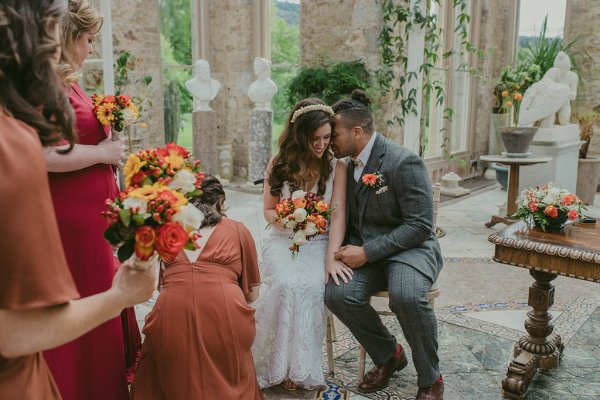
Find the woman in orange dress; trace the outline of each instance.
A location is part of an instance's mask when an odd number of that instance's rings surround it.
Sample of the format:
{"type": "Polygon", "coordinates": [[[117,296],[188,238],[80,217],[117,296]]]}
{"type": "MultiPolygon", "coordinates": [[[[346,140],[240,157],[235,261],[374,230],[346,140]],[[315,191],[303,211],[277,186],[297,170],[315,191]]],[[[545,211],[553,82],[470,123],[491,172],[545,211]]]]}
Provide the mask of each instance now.
{"type": "Polygon", "coordinates": [[[2,0],[0,4],[0,168],[4,174],[0,182],[0,218],[3,236],[0,244],[0,399],[39,400],[57,400],[61,396],[40,351],[63,344],[89,331],[102,323],[119,315],[122,309],[144,301],[151,296],[155,281],[152,271],[135,272],[126,266],[121,267],[107,291],[80,299],[66,262],[53,209],[41,145],[50,145],[63,138],[74,144],[75,135],[72,125],[73,112],[61,87],[55,69],[58,46],[58,25],[66,10],[63,0],[2,0]]]}
{"type": "Polygon", "coordinates": [[[255,244],[248,230],[242,223],[226,218],[223,213],[225,194],[220,182],[214,177],[206,176],[202,184],[203,195],[194,203],[205,216],[200,229],[199,249],[194,251],[183,250],[172,260],[163,263],[159,297],[153,310],[148,314],[143,332],[145,337],[132,389],[133,400],[189,400],[255,400],[263,398],[257,383],[251,349],[255,335],[254,309],[247,305],[258,297],[258,286],[260,282],[255,244]]]}

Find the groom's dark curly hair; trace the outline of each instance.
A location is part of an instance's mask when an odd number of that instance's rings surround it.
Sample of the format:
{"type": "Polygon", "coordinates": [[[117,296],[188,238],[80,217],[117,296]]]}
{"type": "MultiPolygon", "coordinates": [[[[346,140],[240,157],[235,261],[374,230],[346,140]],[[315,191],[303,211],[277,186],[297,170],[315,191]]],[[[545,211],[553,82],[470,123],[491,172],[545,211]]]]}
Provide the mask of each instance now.
{"type": "Polygon", "coordinates": [[[295,121],[291,122],[294,112],[300,108],[312,105],[325,105],[322,100],[315,98],[309,98],[300,101],[291,109],[279,141],[280,152],[274,157],[271,171],[268,177],[271,188],[271,195],[280,197],[283,184],[287,181],[291,191],[302,189],[308,191],[316,181],[318,188],[318,194],[322,196],[325,192],[326,183],[333,170],[332,163],[333,156],[329,145],[320,159],[313,153],[312,146],[314,132],[326,124],[332,124],[332,116],[325,111],[317,110],[307,112],[300,115],[295,121]]]}

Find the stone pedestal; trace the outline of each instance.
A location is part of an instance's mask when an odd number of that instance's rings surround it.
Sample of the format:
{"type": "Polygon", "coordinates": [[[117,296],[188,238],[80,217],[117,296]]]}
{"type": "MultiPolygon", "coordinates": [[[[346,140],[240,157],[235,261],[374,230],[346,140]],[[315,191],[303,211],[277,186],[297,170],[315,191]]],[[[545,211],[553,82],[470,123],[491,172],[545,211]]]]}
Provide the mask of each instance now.
{"type": "Polygon", "coordinates": [[[577,176],[580,141],[579,136],[579,125],[571,124],[564,126],[556,126],[552,128],[540,128],[536,134],[528,151],[533,153],[532,157],[543,156],[549,156],[553,159],[548,163],[531,166],[523,170],[520,177],[519,192],[528,187],[539,185],[543,185],[551,181],[555,182],[565,189],[572,193],[575,193],[577,184],[577,176]]]}
{"type": "Polygon", "coordinates": [[[218,174],[221,179],[221,183],[225,185],[229,183],[233,178],[233,144],[232,140],[220,140],[217,142],[218,160],[218,174]]]}
{"type": "Polygon", "coordinates": [[[204,173],[216,175],[218,172],[218,153],[217,149],[218,127],[217,114],[213,111],[195,111],[192,113],[193,129],[193,157],[201,162],[200,167],[204,173]]]}
{"type": "Polygon", "coordinates": [[[444,175],[441,179],[441,194],[446,195],[453,197],[459,197],[470,193],[470,190],[459,186],[461,179],[456,173],[452,172],[444,175]]]}
{"type": "Polygon", "coordinates": [[[271,149],[272,135],[273,113],[271,110],[259,110],[255,109],[250,111],[249,126],[249,134],[250,138],[248,152],[248,178],[249,184],[253,185],[255,181],[263,179],[266,168],[272,153],[271,149]]]}

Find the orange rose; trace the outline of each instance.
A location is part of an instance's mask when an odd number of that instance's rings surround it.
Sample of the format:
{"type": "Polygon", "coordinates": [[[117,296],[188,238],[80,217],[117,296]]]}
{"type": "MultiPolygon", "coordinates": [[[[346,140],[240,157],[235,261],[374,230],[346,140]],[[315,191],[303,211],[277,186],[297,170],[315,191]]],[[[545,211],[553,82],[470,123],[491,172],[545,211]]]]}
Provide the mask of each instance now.
{"type": "Polygon", "coordinates": [[[561,203],[564,205],[569,205],[573,203],[576,199],[576,195],[572,194],[566,194],[561,203]]]}
{"type": "Polygon", "coordinates": [[[530,201],[529,206],[531,212],[536,212],[538,209],[538,207],[536,203],[535,202],[531,202],[530,201]]]}
{"type": "Polygon", "coordinates": [[[506,90],[504,90],[503,92],[502,90],[501,96],[504,98],[508,96],[509,94],[510,93],[506,90]]]}
{"type": "Polygon", "coordinates": [[[155,244],[156,249],[162,258],[166,260],[171,260],[182,250],[189,239],[189,235],[179,223],[173,222],[167,222],[157,229],[157,238],[155,244]]]}
{"type": "Polygon", "coordinates": [[[293,205],[294,203],[295,208],[305,208],[306,204],[306,202],[305,198],[298,198],[293,200],[293,205]]]}
{"type": "Polygon", "coordinates": [[[513,97],[515,101],[520,101],[522,100],[522,96],[519,92],[515,93],[513,97]]]}
{"type": "Polygon", "coordinates": [[[189,152],[183,147],[171,142],[165,146],[166,151],[167,149],[168,155],[174,156],[175,155],[180,156],[184,158],[186,158],[189,156],[189,152]]]}
{"type": "Polygon", "coordinates": [[[506,101],[505,103],[506,107],[510,107],[514,104],[510,101],[506,101]]]}
{"type": "Polygon", "coordinates": [[[324,212],[328,210],[329,208],[328,204],[321,200],[322,201],[317,202],[315,206],[316,210],[320,212],[324,212]]]}
{"type": "Polygon", "coordinates": [[[548,205],[544,210],[544,214],[552,218],[556,218],[558,215],[558,210],[555,206],[551,205],[548,205]]]}
{"type": "Polygon", "coordinates": [[[156,232],[152,227],[148,226],[143,226],[136,229],[135,236],[135,240],[134,249],[136,256],[142,260],[147,260],[151,257],[154,252],[154,244],[156,240],[156,232]]]}
{"type": "Polygon", "coordinates": [[[317,215],[314,219],[314,223],[317,227],[321,229],[325,228],[327,224],[327,219],[320,215],[317,215]]]}
{"type": "Polygon", "coordinates": [[[568,213],[568,219],[572,221],[574,221],[578,219],[579,218],[579,214],[577,210],[570,210],[568,213]]]}

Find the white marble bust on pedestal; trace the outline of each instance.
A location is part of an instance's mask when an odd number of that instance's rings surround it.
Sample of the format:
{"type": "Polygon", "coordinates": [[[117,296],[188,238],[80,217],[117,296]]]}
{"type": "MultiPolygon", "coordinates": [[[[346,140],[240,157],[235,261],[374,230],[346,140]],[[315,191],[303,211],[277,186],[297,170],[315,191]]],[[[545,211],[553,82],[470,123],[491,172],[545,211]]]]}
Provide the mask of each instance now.
{"type": "Polygon", "coordinates": [[[267,110],[271,100],[278,90],[277,85],[269,78],[270,74],[271,62],[265,58],[257,57],[254,61],[254,71],[257,77],[257,79],[250,86],[248,90],[248,95],[251,101],[255,102],[255,110],[267,110]]]}
{"type": "Polygon", "coordinates": [[[528,88],[524,95],[519,114],[519,126],[532,126],[538,121],[540,121],[540,128],[553,128],[557,116],[559,125],[568,125],[571,114],[571,107],[570,102],[576,98],[577,92],[578,77],[576,73],[570,71],[571,63],[569,56],[563,52],[559,52],[554,61],[554,66],[548,70],[540,81],[535,83],[528,88]]]}
{"type": "Polygon", "coordinates": [[[193,111],[213,111],[209,104],[216,96],[220,89],[220,82],[210,77],[210,68],[209,63],[205,60],[201,59],[195,62],[195,76],[190,80],[186,81],[186,87],[198,102],[198,107],[193,111]]]}

